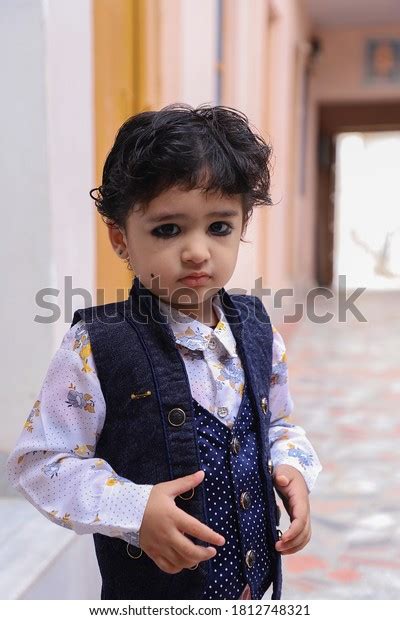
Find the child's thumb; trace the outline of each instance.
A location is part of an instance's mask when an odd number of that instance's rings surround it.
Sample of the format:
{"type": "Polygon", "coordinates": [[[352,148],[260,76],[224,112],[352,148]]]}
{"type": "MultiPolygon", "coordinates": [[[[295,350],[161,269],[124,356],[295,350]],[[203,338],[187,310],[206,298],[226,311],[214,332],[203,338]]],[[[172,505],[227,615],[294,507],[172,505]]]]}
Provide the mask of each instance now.
{"type": "Polygon", "coordinates": [[[275,482],[280,486],[286,486],[289,484],[289,480],[286,475],[280,474],[275,477],[275,482]]]}
{"type": "Polygon", "coordinates": [[[169,486],[169,491],[172,496],[180,495],[189,491],[200,484],[203,480],[205,474],[203,470],[199,470],[194,473],[174,480],[167,483],[169,486]]]}

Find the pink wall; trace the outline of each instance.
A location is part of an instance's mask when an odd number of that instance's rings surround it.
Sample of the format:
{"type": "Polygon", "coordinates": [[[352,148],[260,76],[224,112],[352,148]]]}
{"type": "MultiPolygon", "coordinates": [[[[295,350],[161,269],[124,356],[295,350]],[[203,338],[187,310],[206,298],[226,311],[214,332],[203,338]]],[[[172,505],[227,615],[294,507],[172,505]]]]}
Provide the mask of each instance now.
{"type": "Polygon", "coordinates": [[[317,101],[332,101],[371,100],[400,98],[400,84],[376,87],[366,84],[363,80],[363,65],[364,43],[370,37],[389,37],[400,38],[400,23],[392,27],[381,27],[353,29],[321,29],[316,34],[320,38],[322,46],[322,53],[315,71],[315,85],[314,96],[317,101]]]}
{"type": "MultiPolygon", "coordinates": [[[[311,208],[311,186],[308,182],[306,194],[299,195],[301,101],[302,79],[310,27],[303,1],[270,0],[223,0],[223,77],[222,104],[237,108],[246,113],[250,121],[273,146],[272,196],[275,206],[256,209],[246,237],[249,243],[241,245],[237,269],[227,286],[250,290],[258,277],[262,276],[264,285],[275,289],[310,282],[313,263],[313,224],[311,208]]],[[[159,86],[158,106],[175,101],[185,101],[195,105],[206,101],[215,103],[217,4],[215,0],[199,3],[195,0],[158,0],[157,31],[150,38],[150,53],[153,49],[154,66],[160,61],[158,79],[155,70],[151,81],[156,92],[157,81],[159,86]]],[[[307,168],[314,157],[309,148],[307,168]]]]}
{"type": "Polygon", "coordinates": [[[273,162],[272,195],[275,205],[271,208],[264,207],[255,211],[252,224],[248,230],[247,239],[252,243],[242,247],[238,266],[233,279],[236,285],[244,288],[262,274],[264,285],[274,288],[290,286],[297,275],[295,267],[298,263],[300,233],[298,226],[301,217],[302,201],[298,195],[299,146],[298,113],[300,102],[300,78],[303,60],[299,50],[304,49],[308,34],[309,26],[303,2],[289,3],[284,0],[245,2],[241,0],[228,0],[225,4],[226,21],[224,35],[224,84],[223,103],[241,109],[249,116],[250,120],[273,145],[273,162]]]}

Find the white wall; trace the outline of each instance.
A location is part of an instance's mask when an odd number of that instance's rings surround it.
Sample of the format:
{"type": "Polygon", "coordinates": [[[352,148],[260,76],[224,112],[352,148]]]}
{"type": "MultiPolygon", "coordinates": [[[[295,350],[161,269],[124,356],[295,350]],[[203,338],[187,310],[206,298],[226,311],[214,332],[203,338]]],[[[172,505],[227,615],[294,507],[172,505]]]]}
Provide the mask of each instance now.
{"type": "Polygon", "coordinates": [[[216,44],[217,10],[216,0],[165,0],[160,0],[159,31],[160,40],[159,45],[161,51],[159,60],[160,64],[159,76],[161,84],[161,96],[160,107],[176,102],[183,102],[195,106],[205,103],[215,103],[216,44]]]}
{"type": "MultiPolygon", "coordinates": [[[[39,290],[49,287],[62,289],[65,275],[71,275],[73,287],[84,287],[93,292],[94,282],[94,213],[87,194],[93,183],[92,72],[91,0],[71,0],[67,3],[32,0],[3,0],[0,4],[0,72],[2,76],[1,111],[1,168],[3,238],[0,251],[2,300],[0,317],[3,328],[1,369],[3,399],[0,416],[1,428],[0,449],[7,452],[12,448],[39,390],[51,356],[68,326],[61,319],[55,323],[41,324],[34,321],[35,315],[48,316],[50,311],[38,308],[35,297],[39,290]]],[[[84,305],[82,298],[76,298],[74,308],[84,305]]]]}
{"type": "MultiPolygon", "coordinates": [[[[95,205],[88,193],[94,184],[94,114],[93,91],[92,24],[92,0],[73,0],[63,1],[43,0],[45,24],[46,52],[46,75],[48,170],[49,196],[51,212],[51,226],[53,281],[56,288],[63,292],[65,276],[72,276],[72,288],[84,288],[90,295],[85,303],[82,296],[76,294],[71,303],[73,309],[95,304],[95,205]]],[[[71,318],[68,310],[65,317],[54,325],[53,346],[57,346],[70,324],[71,318]]],[[[64,309],[64,300],[61,292],[60,300],[64,309]]]]}
{"type": "Polygon", "coordinates": [[[0,245],[0,261],[1,287],[3,302],[0,307],[0,317],[2,328],[2,349],[5,354],[1,356],[2,393],[0,450],[9,450],[16,437],[16,433],[33,402],[52,349],[52,329],[32,322],[35,315],[35,294],[40,288],[50,285],[51,222],[48,178],[46,137],[47,129],[45,80],[45,46],[42,6],[33,0],[6,0],[0,3],[0,73],[2,77],[2,90],[0,99],[2,147],[0,151],[2,241],[0,245]]]}
{"type": "Polygon", "coordinates": [[[216,63],[217,45],[216,39],[217,31],[216,17],[217,13],[216,0],[182,0],[182,26],[181,30],[182,42],[182,55],[180,59],[182,67],[182,78],[181,89],[183,101],[195,105],[206,103],[215,104],[216,63]]]}
{"type": "MultiPolygon", "coordinates": [[[[0,154],[2,237],[0,247],[0,278],[2,297],[0,316],[2,327],[2,351],[0,371],[3,397],[0,412],[0,452],[8,453],[13,447],[39,391],[51,357],[67,328],[62,303],[62,315],[57,322],[44,324],[34,321],[36,315],[46,316],[50,312],[37,306],[35,298],[38,291],[50,287],[63,290],[65,276],[72,276],[72,286],[85,288],[93,294],[95,269],[94,258],[95,231],[93,207],[87,193],[93,185],[94,169],[92,118],[92,0],[47,1],[43,0],[0,0],[0,70],[1,80],[0,115],[2,146],[0,154]]],[[[100,582],[90,539],[78,539],[54,560],[51,548],[46,558],[46,537],[41,549],[42,561],[49,560],[47,567],[22,598],[99,598],[100,582]]],[[[21,554],[18,568],[21,578],[27,578],[26,572],[32,570],[21,554]]],[[[3,469],[0,474],[1,489],[8,495],[3,469]]],[[[86,304],[81,297],[73,300],[73,309],[86,304]]],[[[51,301],[61,303],[61,295],[51,301]]],[[[9,544],[16,545],[17,540],[8,539],[9,544]]]]}

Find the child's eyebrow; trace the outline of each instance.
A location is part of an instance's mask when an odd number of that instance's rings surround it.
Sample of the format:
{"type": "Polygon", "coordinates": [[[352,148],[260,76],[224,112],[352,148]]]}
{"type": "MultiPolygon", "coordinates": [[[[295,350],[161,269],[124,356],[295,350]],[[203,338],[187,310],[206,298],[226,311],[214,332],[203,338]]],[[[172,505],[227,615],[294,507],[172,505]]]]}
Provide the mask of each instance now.
{"type": "MultiPolygon", "coordinates": [[[[176,219],[190,219],[187,214],[183,213],[168,213],[149,218],[148,221],[150,223],[159,223],[167,220],[176,219]]],[[[226,210],[222,211],[215,211],[205,214],[209,217],[222,217],[220,218],[236,216],[241,213],[237,210],[226,210]]]]}

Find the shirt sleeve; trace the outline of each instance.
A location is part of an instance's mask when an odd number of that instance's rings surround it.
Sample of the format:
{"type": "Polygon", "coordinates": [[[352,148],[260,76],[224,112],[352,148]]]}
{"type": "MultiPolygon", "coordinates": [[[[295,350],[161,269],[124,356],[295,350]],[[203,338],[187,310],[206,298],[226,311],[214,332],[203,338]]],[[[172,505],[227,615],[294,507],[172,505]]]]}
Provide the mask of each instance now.
{"type": "Polygon", "coordinates": [[[104,459],[94,458],[96,444],[104,424],[106,409],[91,350],[88,332],[81,320],[68,331],[51,362],[38,397],[29,414],[17,443],[7,462],[7,472],[10,483],[17,489],[48,519],[79,534],[101,533],[108,536],[121,538],[134,545],[139,547],[139,533],[144,511],[153,485],[140,485],[118,475],[104,459]]]}
{"type": "Polygon", "coordinates": [[[288,380],[288,371],[285,345],[282,337],[277,330],[273,328],[274,335],[273,346],[272,374],[270,384],[270,403],[271,417],[269,437],[271,456],[274,466],[282,464],[291,465],[301,472],[305,480],[309,493],[311,492],[322,466],[315,451],[307,437],[303,428],[292,423],[293,402],[289,393],[288,380]]]}

